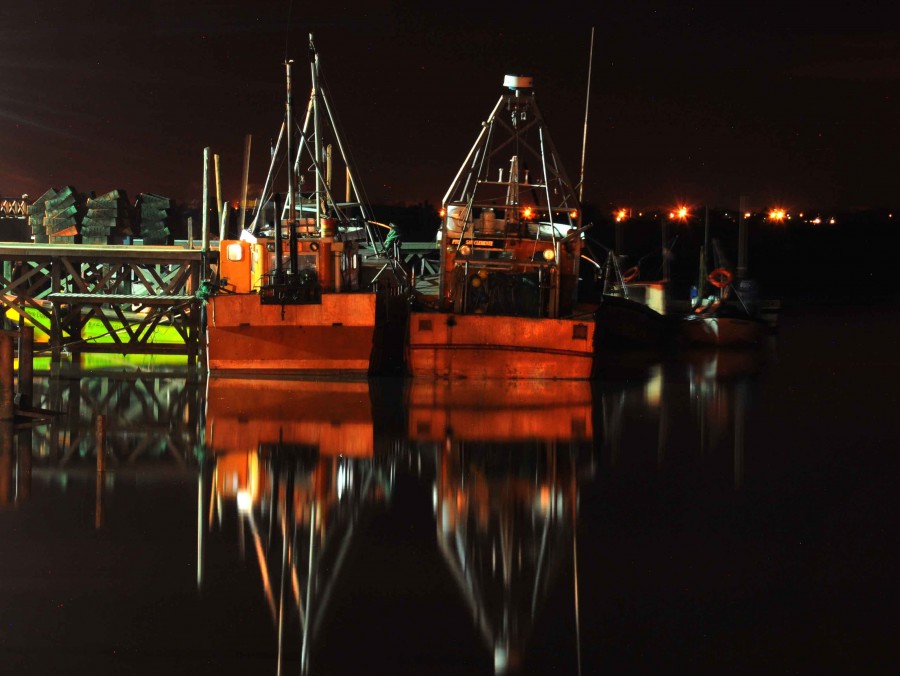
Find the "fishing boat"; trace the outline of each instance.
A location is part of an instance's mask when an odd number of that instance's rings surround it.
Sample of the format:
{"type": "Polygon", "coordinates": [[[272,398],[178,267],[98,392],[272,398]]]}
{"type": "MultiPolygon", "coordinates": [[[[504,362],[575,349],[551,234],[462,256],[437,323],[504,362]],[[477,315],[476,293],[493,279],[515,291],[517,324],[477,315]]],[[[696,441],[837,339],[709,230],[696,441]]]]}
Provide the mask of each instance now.
{"type": "Polygon", "coordinates": [[[590,378],[593,364],[595,323],[594,308],[578,305],[577,288],[584,229],[579,201],[562,165],[535,100],[531,77],[505,76],[504,85],[508,91],[500,96],[442,201],[443,217],[440,232],[440,278],[437,296],[417,296],[417,304],[410,313],[407,347],[408,369],[414,377],[461,378],[538,378],[571,379],[590,378]]]}
{"type": "Polygon", "coordinates": [[[239,239],[224,239],[219,246],[218,280],[207,306],[207,351],[209,372],[293,372],[365,375],[374,369],[387,368],[391,360],[402,366],[402,348],[390,353],[392,341],[379,339],[376,320],[384,331],[390,328],[389,318],[376,315],[387,312],[388,302],[380,303],[365,274],[363,250],[383,254],[378,262],[398,275],[403,274],[386,249],[370,213],[338,129],[328,95],[322,85],[319,56],[310,35],[311,92],[303,121],[295,130],[292,107],[291,61],[285,64],[287,88],[286,114],[272,157],[272,162],[251,228],[242,227],[239,239]],[[286,199],[272,191],[279,164],[287,164],[286,199]],[[347,178],[343,202],[336,198],[337,187],[332,177],[342,170],[347,178]],[[267,204],[272,209],[272,223],[263,222],[267,204]],[[384,349],[374,349],[379,341],[385,344],[384,349]]]}
{"type": "Polygon", "coordinates": [[[637,265],[622,271],[615,252],[608,250],[606,262],[602,271],[602,288],[597,312],[598,340],[601,350],[612,349],[662,349],[668,344],[673,334],[673,323],[670,316],[665,314],[666,281],[644,282],[637,281],[641,269],[637,265]]]}
{"type": "Polygon", "coordinates": [[[761,318],[750,311],[746,304],[732,287],[733,274],[726,267],[719,267],[710,272],[705,280],[717,291],[698,302],[690,313],[684,317],[680,323],[680,339],[683,344],[696,346],[741,347],[757,346],[763,343],[769,331],[767,323],[761,318]]]}

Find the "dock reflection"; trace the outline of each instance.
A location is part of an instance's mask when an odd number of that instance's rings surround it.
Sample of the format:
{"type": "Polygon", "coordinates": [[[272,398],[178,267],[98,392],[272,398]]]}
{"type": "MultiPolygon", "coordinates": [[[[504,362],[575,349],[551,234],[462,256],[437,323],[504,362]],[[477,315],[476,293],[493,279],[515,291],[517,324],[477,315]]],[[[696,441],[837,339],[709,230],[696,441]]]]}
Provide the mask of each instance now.
{"type": "Polygon", "coordinates": [[[0,504],[21,504],[30,500],[33,480],[63,484],[69,481],[88,480],[96,484],[96,528],[103,526],[103,494],[123,477],[175,477],[191,475],[196,471],[203,406],[199,379],[180,373],[144,371],[84,371],[72,369],[35,377],[33,388],[35,413],[15,424],[0,425],[0,504]],[[96,420],[101,414],[106,420],[104,440],[104,472],[98,474],[96,420]]]}

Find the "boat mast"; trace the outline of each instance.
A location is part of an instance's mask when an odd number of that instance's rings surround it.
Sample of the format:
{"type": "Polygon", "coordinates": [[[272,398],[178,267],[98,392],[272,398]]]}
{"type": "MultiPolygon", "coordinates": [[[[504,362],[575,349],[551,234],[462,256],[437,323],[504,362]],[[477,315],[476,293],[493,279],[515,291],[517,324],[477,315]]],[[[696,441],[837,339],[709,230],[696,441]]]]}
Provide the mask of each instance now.
{"type": "Polygon", "coordinates": [[[593,55],[594,31],[594,27],[592,27],[589,54],[589,62],[586,95],[585,114],[583,136],[583,144],[581,157],[581,161],[578,199],[580,204],[583,200],[583,192],[585,169],[586,143],[588,128],[588,116],[590,96],[591,75],[593,55]]]}
{"type": "Polygon", "coordinates": [[[313,120],[314,152],[315,156],[314,163],[316,170],[315,175],[316,187],[315,191],[316,207],[315,211],[316,225],[316,231],[321,233],[321,209],[323,189],[323,180],[319,169],[321,157],[321,142],[320,125],[318,109],[318,56],[313,41],[313,35],[309,33],[309,50],[312,90],[311,96],[313,120]]]}
{"type": "MultiPolygon", "coordinates": [[[[292,94],[291,65],[293,61],[289,59],[285,61],[286,76],[286,145],[288,172],[288,195],[287,199],[288,215],[290,264],[289,273],[294,276],[297,272],[298,264],[296,246],[296,216],[295,201],[294,178],[292,158],[293,149],[292,138],[293,131],[292,108],[292,94]]],[[[276,224],[277,230],[281,230],[281,222],[276,224]]],[[[281,257],[281,251],[278,250],[276,256],[281,257]]]]}

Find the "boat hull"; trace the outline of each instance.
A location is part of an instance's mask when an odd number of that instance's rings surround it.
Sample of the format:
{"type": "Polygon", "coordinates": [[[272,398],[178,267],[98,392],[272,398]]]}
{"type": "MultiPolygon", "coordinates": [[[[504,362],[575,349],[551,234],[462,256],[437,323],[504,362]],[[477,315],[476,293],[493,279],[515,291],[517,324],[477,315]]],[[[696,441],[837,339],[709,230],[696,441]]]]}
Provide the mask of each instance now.
{"type": "Polygon", "coordinates": [[[370,366],[375,330],[376,296],[370,293],[322,294],[321,304],[289,305],[261,304],[257,293],[216,295],[210,299],[207,309],[207,350],[208,366],[211,373],[243,371],[257,373],[276,372],[335,373],[345,375],[367,375],[370,366]]]}
{"type": "Polygon", "coordinates": [[[633,300],[607,295],[600,304],[597,311],[597,322],[600,333],[598,337],[602,347],[617,348],[659,348],[666,344],[672,336],[671,322],[665,316],[644,304],[633,300]]]}
{"type": "Polygon", "coordinates": [[[410,316],[407,358],[411,375],[415,377],[488,379],[500,378],[589,379],[593,365],[595,324],[593,316],[577,319],[554,319],[485,315],[459,315],[448,313],[422,313],[412,312],[410,316]]]}

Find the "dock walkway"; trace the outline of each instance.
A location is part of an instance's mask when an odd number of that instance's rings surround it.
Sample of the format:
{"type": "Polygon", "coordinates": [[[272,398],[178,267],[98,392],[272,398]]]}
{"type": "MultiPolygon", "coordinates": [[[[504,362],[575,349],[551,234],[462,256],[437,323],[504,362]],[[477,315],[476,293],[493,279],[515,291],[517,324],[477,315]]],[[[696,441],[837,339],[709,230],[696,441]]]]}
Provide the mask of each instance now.
{"type": "Polygon", "coordinates": [[[31,324],[48,336],[52,360],[58,362],[64,349],[74,356],[82,353],[135,354],[167,354],[186,355],[190,364],[196,363],[204,347],[201,320],[202,301],[196,296],[202,276],[205,252],[173,246],[0,243],[0,260],[2,267],[0,301],[8,319],[31,324]],[[165,343],[155,339],[154,332],[161,325],[173,327],[165,343]],[[96,320],[102,328],[97,335],[84,335],[90,320],[96,320]]]}

